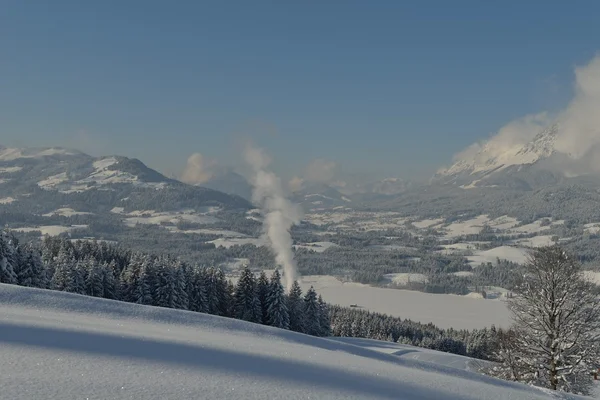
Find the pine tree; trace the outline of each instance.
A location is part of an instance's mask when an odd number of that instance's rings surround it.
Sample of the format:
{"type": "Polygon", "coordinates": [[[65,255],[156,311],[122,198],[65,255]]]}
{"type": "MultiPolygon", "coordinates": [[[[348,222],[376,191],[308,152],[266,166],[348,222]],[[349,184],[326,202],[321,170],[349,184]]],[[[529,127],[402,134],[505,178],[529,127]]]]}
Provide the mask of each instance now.
{"type": "Polygon", "coordinates": [[[156,305],[158,306],[170,308],[175,308],[177,303],[176,298],[176,285],[177,285],[175,272],[172,267],[168,265],[168,261],[162,258],[156,268],[156,287],[155,291],[156,295],[155,297],[156,305]]]}
{"type": "Polygon", "coordinates": [[[329,314],[329,309],[327,305],[323,300],[320,294],[318,298],[319,314],[319,319],[320,331],[319,336],[323,336],[326,337],[331,336],[331,324],[329,314]]]}
{"type": "Polygon", "coordinates": [[[257,293],[256,283],[252,271],[247,267],[245,267],[240,277],[235,290],[234,301],[234,317],[238,319],[251,322],[260,323],[262,319],[262,312],[257,293]]]}
{"type": "Polygon", "coordinates": [[[154,281],[153,271],[152,269],[153,267],[151,263],[143,263],[133,292],[133,296],[132,300],[134,303],[148,305],[154,305],[155,303],[153,295],[154,281]]]}
{"type": "Polygon", "coordinates": [[[130,261],[121,272],[119,278],[119,298],[123,301],[130,302],[134,302],[134,293],[142,266],[145,261],[141,254],[136,253],[132,257],[130,261]]]}
{"type": "Polygon", "coordinates": [[[222,288],[218,280],[217,272],[212,266],[206,270],[205,276],[207,305],[206,308],[208,313],[214,315],[221,315],[221,305],[223,296],[225,296],[225,288],[222,288]]]}
{"type": "Polygon", "coordinates": [[[102,273],[104,292],[104,297],[108,299],[118,299],[118,288],[117,281],[115,277],[115,262],[111,261],[110,265],[105,262],[102,265],[102,273]]]}
{"type": "Polygon", "coordinates": [[[278,270],[275,270],[272,274],[266,301],[267,309],[267,324],[282,329],[289,329],[290,322],[288,309],[286,302],[285,292],[281,282],[281,277],[278,270]]]}
{"type": "Polygon", "coordinates": [[[174,271],[175,286],[174,291],[174,299],[173,304],[174,308],[178,309],[189,310],[189,300],[187,288],[188,283],[184,265],[181,262],[177,261],[173,263],[172,267],[174,271]]]}
{"type": "Polygon", "coordinates": [[[188,288],[189,298],[189,308],[191,311],[202,312],[208,312],[207,289],[207,280],[206,271],[195,266],[190,273],[190,283],[188,288]]]}
{"type": "Polygon", "coordinates": [[[257,293],[258,299],[260,303],[261,309],[261,324],[267,324],[268,320],[268,311],[267,298],[270,288],[269,281],[264,271],[262,271],[257,282],[257,293]]]}
{"type": "Polygon", "coordinates": [[[305,331],[303,310],[303,306],[302,291],[297,281],[294,281],[287,299],[287,306],[289,314],[290,324],[290,330],[301,333],[305,331]]]}
{"type": "Polygon", "coordinates": [[[304,319],[304,332],[310,335],[316,336],[320,336],[321,332],[321,323],[320,308],[317,299],[317,295],[312,285],[307,292],[304,297],[303,311],[304,319]]]}
{"type": "Polygon", "coordinates": [[[16,284],[18,283],[18,279],[17,275],[14,270],[15,266],[16,256],[16,251],[11,240],[5,232],[0,232],[0,283],[16,284]]]}
{"type": "Polygon", "coordinates": [[[90,257],[83,263],[87,271],[84,286],[85,284],[85,294],[90,296],[97,297],[104,297],[104,279],[103,272],[100,266],[95,259],[90,257]]]}

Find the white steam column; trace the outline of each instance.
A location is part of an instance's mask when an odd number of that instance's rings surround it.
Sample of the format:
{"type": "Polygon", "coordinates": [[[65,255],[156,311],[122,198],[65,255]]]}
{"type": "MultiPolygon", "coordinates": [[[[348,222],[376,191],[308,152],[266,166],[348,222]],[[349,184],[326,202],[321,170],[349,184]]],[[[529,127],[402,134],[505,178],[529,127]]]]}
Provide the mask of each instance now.
{"type": "Polygon", "coordinates": [[[297,269],[292,250],[292,241],[290,230],[293,225],[299,224],[302,218],[302,211],[299,205],[294,204],[286,198],[280,179],[272,172],[267,169],[271,161],[269,156],[261,149],[248,144],[245,150],[245,160],[253,169],[251,180],[253,187],[253,201],[261,208],[264,215],[263,230],[275,254],[277,264],[283,268],[286,288],[289,291],[293,283],[297,278],[297,269]]]}

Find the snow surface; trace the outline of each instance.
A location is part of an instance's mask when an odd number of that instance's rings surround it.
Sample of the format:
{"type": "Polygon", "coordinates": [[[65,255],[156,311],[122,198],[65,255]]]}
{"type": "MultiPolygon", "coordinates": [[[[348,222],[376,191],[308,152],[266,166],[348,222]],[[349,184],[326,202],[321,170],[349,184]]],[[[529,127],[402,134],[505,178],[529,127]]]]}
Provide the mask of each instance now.
{"type": "Polygon", "coordinates": [[[446,232],[445,236],[448,238],[460,237],[460,236],[472,234],[478,234],[483,228],[490,220],[487,215],[481,215],[474,218],[464,221],[454,222],[448,225],[443,228],[446,232]]]}
{"type": "Polygon", "coordinates": [[[236,245],[240,245],[251,244],[257,247],[264,246],[268,244],[267,240],[264,238],[220,238],[215,240],[206,242],[207,243],[213,243],[217,248],[220,247],[229,248],[236,245]]]}
{"type": "Polygon", "coordinates": [[[386,274],[382,277],[387,280],[394,284],[401,285],[405,285],[411,282],[424,283],[428,282],[428,278],[424,274],[414,273],[389,273],[391,274],[386,274]]]}
{"type": "MultiPolygon", "coordinates": [[[[193,213],[193,211],[175,212],[163,212],[141,211],[139,216],[130,217],[125,219],[125,224],[130,227],[134,227],[138,224],[157,225],[168,223],[175,225],[181,221],[200,224],[212,224],[219,221],[216,217],[207,215],[193,213]],[[145,214],[150,216],[142,216],[145,214]]],[[[128,215],[136,215],[136,212],[133,212],[128,215]]]]}
{"type": "Polygon", "coordinates": [[[11,228],[12,230],[26,233],[31,232],[40,231],[42,236],[46,235],[53,236],[57,236],[63,233],[69,232],[78,229],[84,229],[88,227],[87,225],[78,225],[68,226],[51,225],[49,226],[29,227],[17,228],[11,228]]]}
{"type": "Polygon", "coordinates": [[[16,201],[17,200],[12,197],[8,197],[4,198],[0,198],[0,204],[10,204],[16,201]]]}
{"type": "Polygon", "coordinates": [[[362,309],[426,323],[430,322],[442,328],[469,329],[489,327],[493,324],[500,327],[508,327],[510,323],[510,314],[505,302],[501,300],[489,300],[469,298],[464,296],[445,294],[433,294],[407,290],[374,287],[352,282],[342,282],[335,277],[327,276],[303,276],[300,280],[300,285],[304,291],[313,286],[326,302],[343,306],[357,305],[362,309]]]}
{"type": "MultiPolygon", "coordinates": [[[[0,285],[0,388],[0,398],[13,400],[32,399],[211,399],[441,399],[449,400],[468,399],[557,399],[546,391],[528,386],[499,380],[465,370],[466,362],[458,362],[454,356],[437,355],[415,349],[421,355],[416,359],[408,356],[409,346],[392,352],[373,350],[378,343],[324,339],[244,322],[196,313],[123,303],[59,292],[0,285]]],[[[381,348],[390,344],[380,341],[381,348]]]]}
{"type": "Polygon", "coordinates": [[[19,166],[15,166],[13,167],[1,167],[0,170],[0,174],[9,174],[21,171],[22,169],[23,168],[19,166]]]}
{"type": "Polygon", "coordinates": [[[49,213],[42,215],[48,217],[56,215],[68,217],[80,215],[91,215],[91,213],[87,212],[78,212],[71,208],[61,208],[56,210],[49,213]]]}
{"type": "Polygon", "coordinates": [[[302,248],[314,251],[318,253],[321,253],[331,247],[335,247],[338,245],[337,244],[330,242],[323,241],[321,242],[314,242],[295,245],[294,246],[295,249],[302,248]]]}
{"type": "Polygon", "coordinates": [[[17,159],[24,158],[39,158],[47,156],[58,155],[72,155],[74,154],[64,149],[55,148],[51,148],[40,151],[36,153],[26,153],[24,149],[12,148],[0,148],[0,161],[13,161],[17,159]]]}
{"type": "Polygon", "coordinates": [[[412,222],[413,226],[419,229],[424,229],[435,226],[440,224],[445,220],[441,218],[437,218],[439,219],[425,219],[420,221],[416,221],[412,222]]]}
{"type": "Polygon", "coordinates": [[[67,174],[68,173],[64,172],[53,176],[51,176],[39,182],[38,181],[38,186],[43,189],[48,190],[54,189],[56,186],[68,180],[67,174]]]}
{"type": "Polygon", "coordinates": [[[528,250],[520,247],[500,246],[489,250],[474,252],[472,256],[468,256],[466,257],[472,267],[480,266],[481,263],[489,263],[495,264],[498,258],[508,260],[517,263],[524,263],[527,258],[528,250]]]}

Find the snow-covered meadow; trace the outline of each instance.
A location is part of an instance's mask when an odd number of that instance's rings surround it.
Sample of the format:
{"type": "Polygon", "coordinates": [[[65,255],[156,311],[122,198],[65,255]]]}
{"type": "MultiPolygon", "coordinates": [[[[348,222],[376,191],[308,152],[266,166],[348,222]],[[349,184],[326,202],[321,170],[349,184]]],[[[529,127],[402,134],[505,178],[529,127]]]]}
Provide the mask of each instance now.
{"type": "Polygon", "coordinates": [[[250,323],[196,313],[124,303],[59,292],[0,285],[0,397],[7,400],[34,399],[189,399],[194,398],[227,399],[420,399],[478,399],[558,399],[547,391],[528,386],[501,381],[470,371],[470,362],[444,353],[436,353],[385,342],[318,338],[250,323]]]}

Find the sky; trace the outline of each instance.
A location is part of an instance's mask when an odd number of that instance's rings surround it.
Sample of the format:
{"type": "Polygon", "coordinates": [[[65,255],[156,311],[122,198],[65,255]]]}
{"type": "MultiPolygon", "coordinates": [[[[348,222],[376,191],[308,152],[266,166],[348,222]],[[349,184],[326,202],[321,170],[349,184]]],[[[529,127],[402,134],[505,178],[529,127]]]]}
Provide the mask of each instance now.
{"type": "Polygon", "coordinates": [[[168,175],[180,174],[191,154],[198,153],[209,165],[239,165],[244,161],[240,145],[249,139],[265,148],[274,160],[273,168],[286,177],[314,173],[315,162],[343,172],[385,177],[428,177],[466,147],[499,131],[507,122],[546,110],[551,112],[565,107],[573,96],[574,68],[589,62],[600,50],[600,2],[581,0],[576,3],[557,1],[373,1],[176,1],[129,0],[93,2],[65,1],[3,0],[0,9],[0,144],[11,146],[64,146],[77,148],[95,155],[118,154],[137,158],[168,175]]]}

